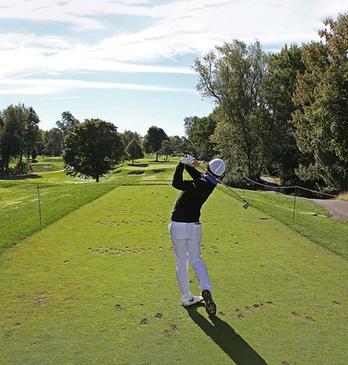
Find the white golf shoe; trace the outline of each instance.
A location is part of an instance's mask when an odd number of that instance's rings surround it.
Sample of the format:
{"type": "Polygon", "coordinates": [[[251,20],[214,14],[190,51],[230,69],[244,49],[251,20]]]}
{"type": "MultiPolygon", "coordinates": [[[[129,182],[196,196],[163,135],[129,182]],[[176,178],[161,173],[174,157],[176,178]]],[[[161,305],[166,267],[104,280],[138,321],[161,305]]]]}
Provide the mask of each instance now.
{"type": "Polygon", "coordinates": [[[187,307],[194,305],[203,301],[204,300],[202,296],[192,296],[191,298],[182,300],[182,306],[187,307]]]}

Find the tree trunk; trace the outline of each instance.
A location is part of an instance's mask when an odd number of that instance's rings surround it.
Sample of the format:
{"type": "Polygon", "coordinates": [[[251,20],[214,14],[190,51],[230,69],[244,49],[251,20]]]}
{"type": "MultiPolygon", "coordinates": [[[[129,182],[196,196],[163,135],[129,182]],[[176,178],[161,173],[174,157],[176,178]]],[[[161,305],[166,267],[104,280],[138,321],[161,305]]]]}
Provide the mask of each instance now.
{"type": "Polygon", "coordinates": [[[99,175],[97,175],[96,178],[96,182],[99,182],[99,175]]]}
{"type": "Polygon", "coordinates": [[[8,175],[9,175],[9,158],[7,158],[5,165],[5,174],[8,175]]]}
{"type": "Polygon", "coordinates": [[[158,153],[156,153],[156,157],[155,161],[158,162],[158,153]]]}
{"type": "Polygon", "coordinates": [[[1,175],[4,175],[5,173],[5,169],[4,171],[5,167],[5,160],[3,152],[0,156],[1,166],[1,175]]]}

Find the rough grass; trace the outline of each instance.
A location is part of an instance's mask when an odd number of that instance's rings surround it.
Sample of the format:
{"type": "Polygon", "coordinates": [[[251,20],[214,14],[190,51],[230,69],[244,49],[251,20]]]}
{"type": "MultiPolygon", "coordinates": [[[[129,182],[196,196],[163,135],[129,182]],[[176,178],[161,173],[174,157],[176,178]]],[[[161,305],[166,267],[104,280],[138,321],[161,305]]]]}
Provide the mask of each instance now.
{"type": "Polygon", "coordinates": [[[293,212],[294,202],[294,197],[292,196],[271,192],[259,192],[247,190],[240,190],[236,189],[237,192],[244,196],[250,203],[254,207],[265,213],[266,215],[277,219],[295,231],[310,239],[314,242],[347,259],[348,259],[348,222],[341,220],[334,220],[330,218],[330,213],[320,206],[305,198],[296,197],[295,208],[295,216],[293,212]]]}
{"type": "Polygon", "coordinates": [[[63,167],[62,159],[58,157],[39,157],[39,163],[52,164],[56,170],[48,173],[38,171],[36,177],[16,178],[0,180],[0,255],[5,249],[14,245],[18,242],[57,220],[76,209],[96,199],[119,185],[158,184],[169,184],[173,168],[176,163],[153,163],[149,169],[148,160],[140,160],[134,167],[124,163],[118,166],[118,173],[110,174],[101,179],[99,184],[90,179],[85,182],[83,178],[73,178],[66,175],[64,171],[60,171],[63,167]],[[39,204],[38,187],[40,195],[41,221],[40,226],[39,204]],[[154,167],[161,167],[154,175],[154,167]],[[127,175],[132,173],[142,177],[127,175]]]}
{"type": "Polygon", "coordinates": [[[83,205],[98,198],[115,187],[115,184],[100,183],[102,184],[91,183],[85,188],[84,184],[39,184],[25,183],[18,185],[14,185],[0,184],[0,191],[1,200],[0,211],[0,226],[1,230],[0,241],[0,253],[7,248],[12,246],[20,240],[29,236],[39,230],[83,205]],[[41,226],[40,223],[39,204],[38,187],[39,187],[41,214],[41,226]]]}
{"type": "MultiPolygon", "coordinates": [[[[0,294],[2,301],[0,308],[0,350],[2,364],[248,364],[326,364],[345,365],[347,357],[348,330],[346,325],[348,318],[348,262],[305,238],[280,222],[252,207],[245,211],[239,202],[220,191],[215,192],[203,209],[203,251],[214,286],[214,295],[219,307],[218,317],[214,322],[210,321],[201,306],[188,312],[179,305],[179,296],[175,279],[175,264],[167,229],[170,214],[178,192],[166,185],[122,186],[77,210],[5,252],[0,259],[0,294]]],[[[191,287],[197,292],[197,286],[194,282],[191,287]]]]}

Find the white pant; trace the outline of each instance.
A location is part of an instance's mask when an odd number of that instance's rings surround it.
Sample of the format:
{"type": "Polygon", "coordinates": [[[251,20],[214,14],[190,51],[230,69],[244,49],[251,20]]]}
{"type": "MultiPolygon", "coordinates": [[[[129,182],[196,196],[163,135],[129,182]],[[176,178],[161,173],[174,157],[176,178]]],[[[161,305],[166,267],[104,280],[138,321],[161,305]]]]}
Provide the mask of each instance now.
{"type": "Polygon", "coordinates": [[[189,261],[194,270],[202,291],[207,289],[207,290],[211,291],[211,284],[206,267],[202,258],[200,245],[202,234],[201,224],[197,223],[172,222],[168,226],[176,257],[176,272],[178,283],[182,296],[182,300],[189,299],[192,295],[189,288],[189,280],[188,265],[189,261]]]}

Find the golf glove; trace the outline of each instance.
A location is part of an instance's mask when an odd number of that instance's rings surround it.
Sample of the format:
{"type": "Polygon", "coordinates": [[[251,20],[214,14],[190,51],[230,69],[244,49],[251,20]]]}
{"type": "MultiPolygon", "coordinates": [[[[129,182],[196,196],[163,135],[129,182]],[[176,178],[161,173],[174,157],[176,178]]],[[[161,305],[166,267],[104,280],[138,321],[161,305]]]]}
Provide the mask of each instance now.
{"type": "Polygon", "coordinates": [[[183,164],[190,165],[191,167],[194,163],[196,161],[194,157],[190,155],[187,155],[182,158],[181,158],[180,162],[183,164]]]}

